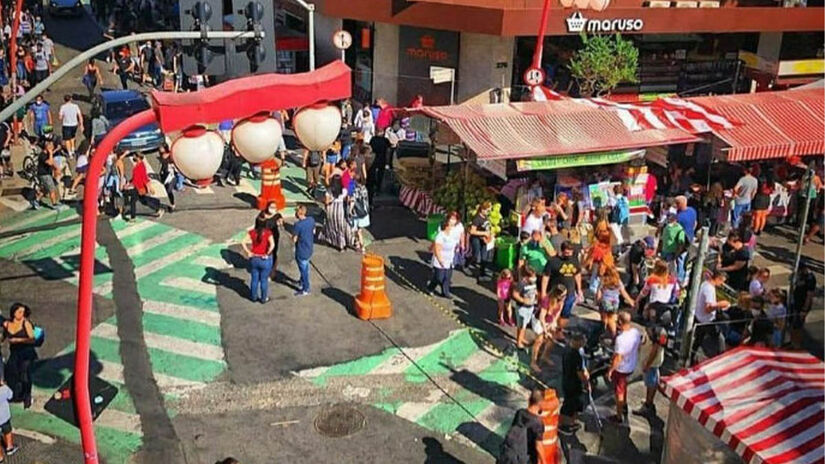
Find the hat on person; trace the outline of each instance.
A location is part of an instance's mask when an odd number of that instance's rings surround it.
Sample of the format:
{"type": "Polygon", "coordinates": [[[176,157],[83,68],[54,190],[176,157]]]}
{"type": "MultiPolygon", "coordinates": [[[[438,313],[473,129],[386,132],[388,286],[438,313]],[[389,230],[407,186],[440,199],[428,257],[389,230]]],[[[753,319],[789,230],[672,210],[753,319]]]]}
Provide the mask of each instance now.
{"type": "Polygon", "coordinates": [[[653,236],[649,235],[643,238],[644,243],[647,248],[655,248],[655,240],[653,236]]]}
{"type": "Polygon", "coordinates": [[[671,213],[668,213],[667,217],[668,221],[675,221],[677,218],[678,220],[678,215],[675,213],[671,213]]]}

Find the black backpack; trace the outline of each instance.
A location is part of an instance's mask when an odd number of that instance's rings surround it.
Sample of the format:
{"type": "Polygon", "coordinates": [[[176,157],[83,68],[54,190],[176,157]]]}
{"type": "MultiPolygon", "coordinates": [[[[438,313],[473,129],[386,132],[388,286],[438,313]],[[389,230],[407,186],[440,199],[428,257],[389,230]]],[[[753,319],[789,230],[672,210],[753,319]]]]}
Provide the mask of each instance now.
{"type": "Polygon", "coordinates": [[[500,450],[499,456],[496,462],[498,464],[529,464],[530,460],[529,447],[531,446],[528,439],[526,411],[520,410],[517,413],[513,423],[506,435],[500,450]]]}

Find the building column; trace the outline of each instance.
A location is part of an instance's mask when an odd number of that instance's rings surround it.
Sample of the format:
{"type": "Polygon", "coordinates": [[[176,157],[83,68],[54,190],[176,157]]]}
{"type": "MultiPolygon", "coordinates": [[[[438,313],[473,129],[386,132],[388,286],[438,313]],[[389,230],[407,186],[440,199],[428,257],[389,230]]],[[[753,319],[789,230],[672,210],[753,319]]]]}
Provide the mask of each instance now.
{"type": "Polygon", "coordinates": [[[512,76],[514,45],[515,38],[463,32],[461,36],[457,92],[456,103],[462,103],[469,100],[478,103],[488,103],[492,102],[491,95],[494,89],[502,89],[502,100],[506,102],[509,98],[512,76]]]}
{"type": "Polygon", "coordinates": [[[372,89],[373,99],[383,98],[392,104],[397,103],[398,93],[398,71],[399,49],[399,26],[385,23],[375,23],[374,28],[373,50],[372,89]]]}
{"type": "Polygon", "coordinates": [[[761,32],[759,35],[759,39],[757,47],[757,55],[768,61],[766,62],[778,63],[780,59],[780,55],[783,32],[761,32]]]}

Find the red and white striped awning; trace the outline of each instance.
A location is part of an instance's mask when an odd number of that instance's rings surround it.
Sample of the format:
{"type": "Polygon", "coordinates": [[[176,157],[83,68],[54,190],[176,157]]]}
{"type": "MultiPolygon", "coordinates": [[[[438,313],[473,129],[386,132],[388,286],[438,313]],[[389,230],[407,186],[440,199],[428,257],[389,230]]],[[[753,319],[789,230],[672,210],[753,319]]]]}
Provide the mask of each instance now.
{"type": "Polygon", "coordinates": [[[823,433],[825,418],[825,363],[807,353],[741,346],[673,376],[662,378],[662,392],[710,432],[717,436],[749,464],[812,464],[825,462],[825,439],[823,433]]]}
{"type": "Polygon", "coordinates": [[[616,113],[630,131],[637,131],[659,129],[681,129],[694,134],[710,133],[717,130],[732,129],[737,126],[735,122],[712,110],[691,100],[671,97],[660,98],[650,102],[642,102],[624,103],[601,98],[569,98],[544,86],[535,86],[531,88],[532,101],[550,101],[567,100],[597,108],[601,108],[616,113]]]}
{"type": "Polygon", "coordinates": [[[736,127],[713,130],[715,134],[730,147],[725,150],[727,161],[746,161],[784,158],[792,156],[817,155],[825,153],[825,96],[821,89],[808,89],[758,93],[690,98],[690,101],[697,103],[729,118],[733,118],[742,123],[736,127]]]}

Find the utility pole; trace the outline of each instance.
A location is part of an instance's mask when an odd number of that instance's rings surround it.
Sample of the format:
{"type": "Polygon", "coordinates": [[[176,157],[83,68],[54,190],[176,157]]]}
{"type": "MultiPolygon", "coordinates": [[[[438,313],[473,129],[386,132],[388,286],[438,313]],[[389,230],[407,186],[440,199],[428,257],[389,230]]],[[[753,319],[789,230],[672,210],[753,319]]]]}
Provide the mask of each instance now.
{"type": "Polygon", "coordinates": [[[697,256],[692,268],[690,280],[690,287],[687,300],[687,306],[685,312],[685,322],[680,356],[683,364],[686,368],[690,359],[690,351],[693,340],[695,308],[701,284],[704,267],[704,263],[708,252],[709,244],[709,230],[708,226],[704,226],[700,231],[701,237],[697,256]]]}
{"type": "MultiPolygon", "coordinates": [[[[796,303],[793,300],[793,294],[798,278],[798,273],[806,230],[810,208],[812,194],[811,190],[814,173],[812,169],[806,167],[806,172],[805,176],[802,180],[802,187],[805,194],[805,200],[802,211],[803,215],[796,246],[795,258],[790,278],[787,304],[789,309],[796,303]]],[[[782,340],[784,341],[787,330],[788,321],[783,325],[782,340]]]]}

